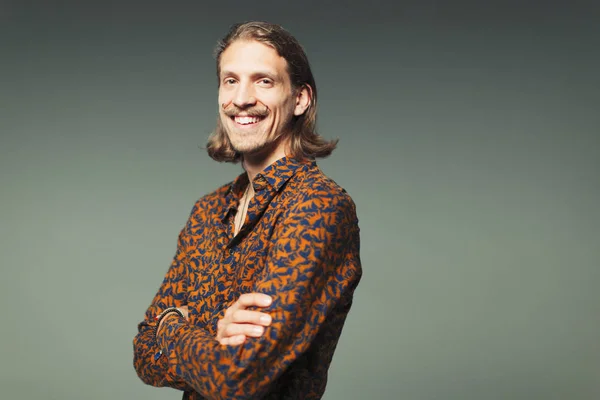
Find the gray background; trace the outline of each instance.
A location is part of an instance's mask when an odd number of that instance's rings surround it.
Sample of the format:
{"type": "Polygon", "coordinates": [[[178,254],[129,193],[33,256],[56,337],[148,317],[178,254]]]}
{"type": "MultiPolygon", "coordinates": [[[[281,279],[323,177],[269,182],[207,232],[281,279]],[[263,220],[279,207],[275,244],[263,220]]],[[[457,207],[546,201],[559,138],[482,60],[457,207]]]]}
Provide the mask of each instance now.
{"type": "Polygon", "coordinates": [[[319,129],[326,138],[340,137],[339,150],[320,164],[324,171],[349,191],[357,204],[361,227],[364,276],[332,365],[325,399],[596,399],[600,397],[599,128],[599,12],[595,2],[491,2],[298,2],[286,4],[275,1],[243,2],[51,2],[3,1],[0,10],[0,301],[0,399],[179,399],[180,392],[143,385],[132,368],[132,337],[175,252],[176,237],[196,199],[237,176],[240,166],[214,163],[201,148],[215,123],[217,93],[212,48],[233,22],[259,18],[284,25],[304,44],[314,69],[320,97],[319,129]]]}

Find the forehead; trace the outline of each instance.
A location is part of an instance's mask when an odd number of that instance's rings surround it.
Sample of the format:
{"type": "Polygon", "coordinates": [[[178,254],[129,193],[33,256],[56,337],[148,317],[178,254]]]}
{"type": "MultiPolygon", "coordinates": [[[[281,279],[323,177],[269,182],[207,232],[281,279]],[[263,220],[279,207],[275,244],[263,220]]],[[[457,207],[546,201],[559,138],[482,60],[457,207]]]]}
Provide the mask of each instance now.
{"type": "Polygon", "coordinates": [[[228,72],[232,72],[238,74],[251,74],[257,71],[268,71],[271,73],[285,75],[287,64],[286,60],[278,54],[276,50],[272,47],[263,43],[252,40],[237,40],[227,47],[227,49],[221,54],[220,63],[220,67],[221,73],[228,72]]]}

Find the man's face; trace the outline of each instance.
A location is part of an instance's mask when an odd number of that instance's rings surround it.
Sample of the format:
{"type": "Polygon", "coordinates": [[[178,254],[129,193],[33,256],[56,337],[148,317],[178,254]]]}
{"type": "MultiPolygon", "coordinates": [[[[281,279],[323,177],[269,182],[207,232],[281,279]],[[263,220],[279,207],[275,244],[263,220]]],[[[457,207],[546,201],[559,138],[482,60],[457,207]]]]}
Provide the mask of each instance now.
{"type": "Polygon", "coordinates": [[[221,121],[234,149],[243,154],[252,154],[264,149],[288,130],[293,116],[302,114],[305,109],[300,103],[300,97],[293,94],[286,61],[272,47],[256,41],[239,40],[234,42],[222,53],[220,62],[219,113],[221,121]]]}

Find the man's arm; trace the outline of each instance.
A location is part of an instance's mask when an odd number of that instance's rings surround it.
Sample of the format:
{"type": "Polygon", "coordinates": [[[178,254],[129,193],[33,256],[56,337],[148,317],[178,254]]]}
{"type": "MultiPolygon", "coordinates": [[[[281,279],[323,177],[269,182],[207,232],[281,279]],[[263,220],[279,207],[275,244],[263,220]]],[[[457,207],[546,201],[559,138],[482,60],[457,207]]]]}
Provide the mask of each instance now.
{"type": "Polygon", "coordinates": [[[169,363],[163,367],[172,373],[172,379],[181,379],[202,395],[210,399],[227,399],[258,398],[265,394],[272,382],[278,378],[289,365],[307,350],[331,311],[345,300],[349,302],[361,275],[359,255],[359,234],[354,204],[348,196],[344,194],[330,197],[319,197],[296,205],[290,214],[279,224],[276,233],[277,241],[270,251],[263,280],[257,284],[255,291],[270,295],[274,301],[264,311],[271,314],[272,322],[260,338],[251,338],[240,346],[222,346],[203,330],[189,324],[179,318],[168,318],[158,336],[158,345],[166,350],[161,363],[169,363]]]}
{"type": "Polygon", "coordinates": [[[153,318],[167,308],[185,306],[187,302],[185,271],[187,264],[187,253],[184,240],[187,224],[179,235],[176,253],[169,269],[158,291],[146,312],[144,320],[138,326],[138,333],[133,340],[134,350],[134,367],[141,380],[149,385],[161,387],[166,386],[182,390],[193,390],[190,386],[176,374],[174,364],[169,364],[165,356],[154,359],[160,350],[155,341],[155,334],[156,322],[153,318]]]}

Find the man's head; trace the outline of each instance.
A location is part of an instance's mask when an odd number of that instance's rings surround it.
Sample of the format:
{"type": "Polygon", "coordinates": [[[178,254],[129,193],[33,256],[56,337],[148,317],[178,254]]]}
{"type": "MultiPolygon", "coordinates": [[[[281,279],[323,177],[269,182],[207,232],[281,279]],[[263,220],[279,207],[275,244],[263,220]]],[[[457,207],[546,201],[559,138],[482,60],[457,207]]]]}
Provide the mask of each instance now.
{"type": "Polygon", "coordinates": [[[326,157],[335,149],[337,141],[326,141],[316,133],[317,95],[316,85],[304,50],[295,38],[280,26],[261,22],[249,22],[234,26],[218,44],[215,52],[219,90],[219,115],[216,129],[209,138],[207,149],[210,156],[217,161],[238,162],[243,154],[267,153],[283,146],[289,156],[300,159],[326,157]]]}

